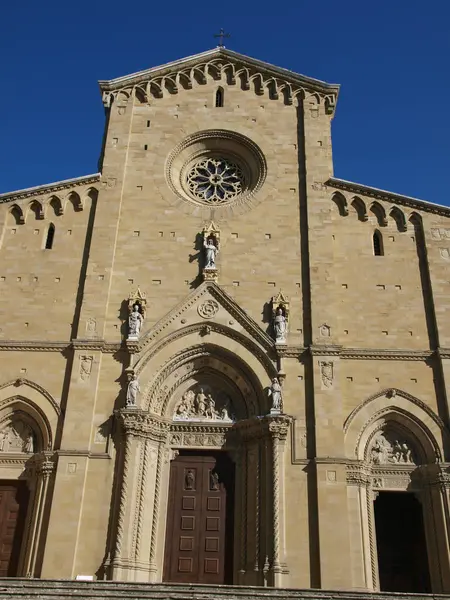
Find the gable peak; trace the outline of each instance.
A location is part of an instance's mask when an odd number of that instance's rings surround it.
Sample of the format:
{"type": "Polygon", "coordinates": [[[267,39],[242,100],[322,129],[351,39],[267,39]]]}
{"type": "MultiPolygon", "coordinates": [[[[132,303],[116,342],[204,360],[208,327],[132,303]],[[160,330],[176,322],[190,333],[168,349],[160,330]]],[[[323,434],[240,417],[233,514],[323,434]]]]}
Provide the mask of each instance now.
{"type": "Polygon", "coordinates": [[[274,99],[278,99],[279,94],[283,95],[287,104],[291,104],[294,98],[315,94],[324,102],[328,113],[333,114],[340,86],[320,81],[228,49],[222,46],[128,75],[109,80],[103,80],[99,82],[104,104],[109,107],[120,92],[125,99],[137,93],[143,102],[147,102],[152,98],[160,98],[167,94],[176,94],[182,89],[190,89],[197,84],[206,83],[209,77],[215,80],[226,80],[229,85],[235,85],[237,79],[241,78],[242,88],[249,91],[252,81],[263,94],[266,88],[274,99]]]}

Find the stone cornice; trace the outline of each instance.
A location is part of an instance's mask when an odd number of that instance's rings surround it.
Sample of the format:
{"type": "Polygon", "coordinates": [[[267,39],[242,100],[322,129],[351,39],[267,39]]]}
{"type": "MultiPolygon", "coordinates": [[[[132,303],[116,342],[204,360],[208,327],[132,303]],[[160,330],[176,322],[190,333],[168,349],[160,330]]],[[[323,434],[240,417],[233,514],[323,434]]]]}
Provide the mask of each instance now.
{"type": "Polygon", "coordinates": [[[375,199],[385,201],[404,206],[413,209],[435,214],[441,216],[450,217],[450,207],[432,203],[427,201],[403,195],[356,183],[332,177],[324,185],[354,194],[371,197],[375,199]]]}
{"type": "Polygon", "coordinates": [[[391,349],[349,348],[342,348],[340,354],[341,359],[354,360],[392,360],[415,361],[425,361],[433,355],[433,351],[429,350],[423,350],[391,349]]]}
{"type": "Polygon", "coordinates": [[[98,81],[104,102],[109,107],[111,100],[119,90],[130,96],[138,88],[148,101],[149,96],[161,97],[169,87],[172,93],[177,93],[180,87],[192,88],[194,75],[203,79],[208,74],[221,74],[234,84],[237,77],[243,77],[246,89],[250,89],[250,81],[254,79],[262,88],[270,88],[273,99],[278,98],[278,93],[283,94],[288,102],[292,102],[294,96],[319,93],[325,101],[326,111],[330,114],[334,112],[340,85],[331,84],[293,72],[224,48],[216,48],[211,50],[132,74],[110,80],[98,81]]]}
{"type": "MultiPolygon", "coordinates": [[[[217,299],[226,297],[229,302],[222,304],[235,318],[241,322],[247,331],[268,353],[274,349],[279,357],[299,359],[309,351],[314,356],[334,356],[344,360],[388,360],[411,361],[424,361],[437,354],[442,359],[450,359],[450,348],[440,348],[435,351],[429,350],[419,350],[372,348],[346,348],[336,345],[313,345],[309,347],[298,345],[276,346],[271,338],[241,309],[234,302],[218,285],[212,282],[208,282],[204,284],[209,288],[213,286],[212,295],[217,299]]],[[[198,288],[192,295],[193,303],[190,296],[151,329],[141,340],[134,342],[108,342],[102,339],[78,339],[66,342],[58,341],[53,342],[28,340],[21,341],[13,340],[6,340],[0,341],[0,351],[62,352],[71,349],[83,351],[96,351],[104,353],[115,353],[121,350],[133,353],[142,352],[157,335],[170,322],[181,315],[186,307],[190,306],[198,300],[201,295],[197,296],[198,288]]],[[[224,329],[211,322],[206,323],[214,330],[221,331],[224,329]]],[[[189,326],[177,332],[178,334],[190,332],[189,326]]],[[[200,324],[192,324],[193,331],[200,324]]]]}
{"type": "Polygon", "coordinates": [[[114,353],[125,347],[123,343],[106,342],[103,340],[76,340],[67,342],[55,341],[56,342],[26,340],[22,341],[12,340],[8,340],[0,341],[0,351],[20,351],[43,352],[56,352],[60,353],[70,349],[79,350],[99,351],[103,353],[114,353]]]}
{"type": "Polygon", "coordinates": [[[56,456],[75,457],[83,457],[91,459],[106,459],[110,460],[111,456],[107,453],[97,452],[92,452],[88,450],[83,450],[69,449],[65,450],[61,449],[55,452],[56,456]]]}
{"type": "Polygon", "coordinates": [[[10,192],[0,194],[0,204],[10,202],[31,198],[51,193],[54,193],[80,186],[83,186],[93,184],[98,184],[100,181],[100,173],[80,177],[42,185],[10,192]]]}

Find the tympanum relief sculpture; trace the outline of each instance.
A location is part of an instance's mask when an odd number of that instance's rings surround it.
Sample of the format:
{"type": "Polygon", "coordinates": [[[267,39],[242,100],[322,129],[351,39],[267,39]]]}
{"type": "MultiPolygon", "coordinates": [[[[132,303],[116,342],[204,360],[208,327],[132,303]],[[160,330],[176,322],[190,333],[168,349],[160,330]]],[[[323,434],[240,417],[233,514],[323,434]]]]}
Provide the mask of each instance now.
{"type": "Polygon", "coordinates": [[[196,394],[192,389],[185,392],[175,408],[173,419],[176,421],[211,421],[232,422],[236,419],[232,412],[231,403],[228,397],[222,394],[218,398],[214,398],[212,393],[208,393],[208,389],[201,386],[196,394]]]}
{"type": "Polygon", "coordinates": [[[9,423],[5,428],[0,431],[0,452],[17,453],[24,453],[31,454],[35,452],[35,436],[32,428],[21,420],[17,419],[9,423]]]}
{"type": "Polygon", "coordinates": [[[369,458],[373,465],[398,464],[418,464],[410,444],[405,440],[400,438],[393,432],[382,432],[377,434],[372,444],[369,454],[369,458]]]}

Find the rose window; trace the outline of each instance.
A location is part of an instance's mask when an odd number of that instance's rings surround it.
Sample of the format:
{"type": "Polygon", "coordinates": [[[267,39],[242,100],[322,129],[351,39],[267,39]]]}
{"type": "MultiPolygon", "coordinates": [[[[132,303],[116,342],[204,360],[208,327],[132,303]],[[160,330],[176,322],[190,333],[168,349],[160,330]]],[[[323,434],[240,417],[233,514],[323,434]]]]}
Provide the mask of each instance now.
{"type": "Polygon", "coordinates": [[[234,162],[221,158],[206,158],[197,162],[192,166],[187,175],[187,186],[192,195],[197,199],[208,204],[224,204],[233,199],[237,196],[242,193],[245,187],[245,178],[242,169],[234,162]]]}

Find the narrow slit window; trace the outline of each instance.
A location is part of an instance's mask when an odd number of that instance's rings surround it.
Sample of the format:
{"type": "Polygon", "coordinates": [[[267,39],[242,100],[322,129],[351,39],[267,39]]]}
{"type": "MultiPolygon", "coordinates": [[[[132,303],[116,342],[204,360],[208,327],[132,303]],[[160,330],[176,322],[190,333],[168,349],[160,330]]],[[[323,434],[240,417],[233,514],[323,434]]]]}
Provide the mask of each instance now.
{"type": "Polygon", "coordinates": [[[55,231],[55,227],[53,223],[52,222],[49,226],[47,233],[46,241],[45,245],[45,249],[52,249],[54,240],[55,231]]]}
{"type": "Polygon", "coordinates": [[[373,235],[373,251],[375,256],[384,256],[384,252],[382,234],[377,230],[376,229],[373,235]]]}
{"type": "Polygon", "coordinates": [[[223,107],[224,105],[224,92],[223,88],[219,87],[216,92],[215,101],[215,106],[218,107],[223,107]]]}

